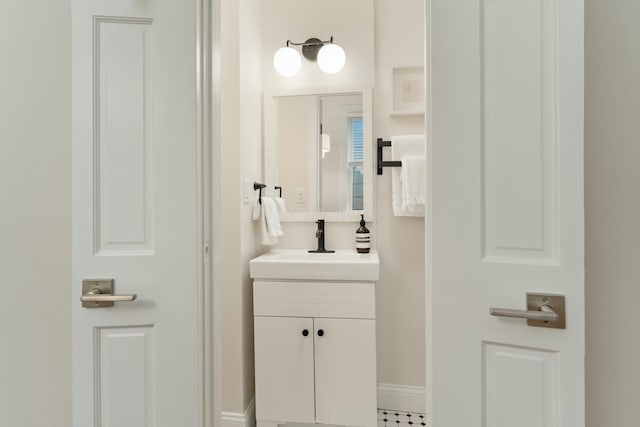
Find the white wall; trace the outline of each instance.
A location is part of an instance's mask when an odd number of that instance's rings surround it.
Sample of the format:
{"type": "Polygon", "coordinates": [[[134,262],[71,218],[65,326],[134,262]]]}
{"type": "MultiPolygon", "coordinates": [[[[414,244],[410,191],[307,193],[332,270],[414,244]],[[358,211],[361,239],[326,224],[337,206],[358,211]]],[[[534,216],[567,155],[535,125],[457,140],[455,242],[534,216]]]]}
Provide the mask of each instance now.
{"type": "Polygon", "coordinates": [[[71,128],[70,107],[70,0],[52,0],[44,2],[27,2],[20,0],[3,0],[0,6],[0,181],[0,426],[68,427],[71,421],[70,286],[70,132],[71,128]]]}
{"type": "Polygon", "coordinates": [[[640,323],[640,311],[637,303],[640,299],[640,122],[640,49],[637,44],[640,39],[640,2],[633,0],[586,0],[586,118],[585,164],[586,176],[586,248],[587,334],[586,339],[587,427],[638,427],[638,402],[640,378],[640,342],[638,330],[640,323]]]}
{"type": "MultiPolygon", "coordinates": [[[[424,218],[394,217],[391,206],[391,168],[385,168],[382,176],[376,176],[375,210],[377,223],[377,247],[380,252],[380,279],[377,286],[378,372],[378,383],[417,386],[425,386],[425,270],[424,218]]],[[[424,0],[375,0],[375,58],[376,80],[374,95],[374,137],[387,138],[394,135],[425,134],[424,117],[411,117],[393,118],[388,115],[392,109],[393,92],[392,67],[424,65],[424,0]]],[[[391,151],[385,151],[388,157],[391,151]]]]}
{"type": "Polygon", "coordinates": [[[221,118],[221,197],[223,202],[221,216],[221,256],[222,358],[222,410],[228,414],[243,414],[254,394],[252,291],[248,268],[250,259],[257,255],[259,248],[257,240],[257,223],[251,220],[251,205],[242,202],[243,179],[261,180],[261,101],[260,28],[261,2],[257,0],[221,0],[221,118]]]}

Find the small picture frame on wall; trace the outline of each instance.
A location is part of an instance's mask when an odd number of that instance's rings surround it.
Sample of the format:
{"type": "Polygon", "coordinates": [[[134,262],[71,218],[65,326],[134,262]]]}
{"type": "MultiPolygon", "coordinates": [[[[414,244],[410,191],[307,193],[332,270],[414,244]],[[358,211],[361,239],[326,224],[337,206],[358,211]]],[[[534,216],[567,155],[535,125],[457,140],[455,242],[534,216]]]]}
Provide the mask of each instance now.
{"type": "Polygon", "coordinates": [[[392,110],[390,114],[393,117],[402,117],[419,116],[424,115],[425,103],[425,84],[424,67],[420,66],[406,66],[404,67],[395,67],[392,69],[393,91],[393,103],[392,110]]]}

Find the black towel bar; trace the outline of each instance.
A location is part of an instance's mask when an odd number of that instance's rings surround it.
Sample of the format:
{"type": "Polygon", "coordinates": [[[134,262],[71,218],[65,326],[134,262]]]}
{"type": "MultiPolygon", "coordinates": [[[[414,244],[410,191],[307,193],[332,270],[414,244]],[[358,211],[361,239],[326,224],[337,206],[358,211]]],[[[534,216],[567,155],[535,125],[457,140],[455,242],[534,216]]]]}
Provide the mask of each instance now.
{"type": "Polygon", "coordinates": [[[255,190],[259,190],[259,196],[258,201],[261,205],[261,193],[263,188],[266,188],[266,185],[261,183],[255,182],[254,183],[253,187],[255,192],[255,190]]]}
{"type": "Polygon", "coordinates": [[[385,141],[381,138],[377,138],[377,175],[383,175],[383,167],[401,167],[402,165],[401,161],[383,161],[383,147],[388,147],[392,146],[391,141],[385,141]]]}

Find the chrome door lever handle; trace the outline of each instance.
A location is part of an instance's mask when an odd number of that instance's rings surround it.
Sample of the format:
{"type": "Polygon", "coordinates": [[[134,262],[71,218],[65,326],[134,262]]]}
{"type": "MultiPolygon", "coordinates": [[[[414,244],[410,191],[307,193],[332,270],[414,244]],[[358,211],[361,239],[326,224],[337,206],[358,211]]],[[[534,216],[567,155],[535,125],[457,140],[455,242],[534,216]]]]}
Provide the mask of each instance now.
{"type": "Polygon", "coordinates": [[[491,307],[489,312],[493,316],[527,319],[528,326],[534,326],[561,329],[566,329],[565,310],[565,299],[563,295],[531,293],[526,293],[527,310],[510,309],[491,307]]]}
{"type": "Polygon", "coordinates": [[[117,295],[113,294],[114,290],[114,279],[84,279],[82,286],[82,295],[80,299],[84,308],[110,307],[113,306],[114,302],[120,302],[133,301],[137,299],[137,294],[117,295]]]}

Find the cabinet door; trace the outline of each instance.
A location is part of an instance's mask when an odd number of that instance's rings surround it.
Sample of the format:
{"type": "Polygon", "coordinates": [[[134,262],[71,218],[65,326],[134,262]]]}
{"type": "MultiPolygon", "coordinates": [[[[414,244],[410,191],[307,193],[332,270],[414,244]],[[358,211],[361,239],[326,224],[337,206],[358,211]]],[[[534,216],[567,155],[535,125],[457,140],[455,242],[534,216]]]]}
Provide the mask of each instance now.
{"type": "Polygon", "coordinates": [[[359,426],[376,426],[377,389],[376,372],[375,320],[351,319],[332,319],[316,318],[314,322],[316,399],[316,422],[320,423],[359,426]]]}
{"type": "Polygon", "coordinates": [[[256,416],[258,420],[302,422],[315,422],[314,406],[314,385],[313,318],[261,317],[255,317],[254,331],[255,339],[256,416]],[[304,335],[305,329],[309,333],[304,335]]]}

